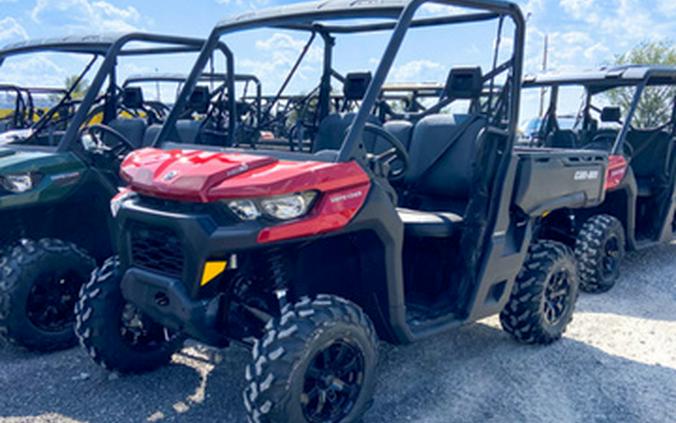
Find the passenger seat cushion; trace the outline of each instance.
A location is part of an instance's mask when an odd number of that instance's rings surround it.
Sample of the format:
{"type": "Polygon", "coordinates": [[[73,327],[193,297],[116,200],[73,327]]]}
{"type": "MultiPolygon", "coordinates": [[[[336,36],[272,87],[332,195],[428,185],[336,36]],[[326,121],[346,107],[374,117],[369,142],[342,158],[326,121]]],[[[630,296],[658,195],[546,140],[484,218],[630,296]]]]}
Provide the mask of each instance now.
{"type": "Polygon", "coordinates": [[[143,144],[147,125],[144,119],[138,118],[127,119],[119,118],[110,121],[109,126],[121,134],[136,148],[140,148],[143,144]]]}
{"type": "Polygon", "coordinates": [[[146,131],[143,142],[142,147],[150,147],[161,130],[162,129],[162,125],[150,125],[146,131]]]}
{"type": "Polygon", "coordinates": [[[382,127],[391,134],[395,136],[406,148],[408,150],[410,146],[411,137],[413,132],[413,125],[411,122],[403,120],[395,120],[387,122],[382,127]]]}
{"type": "Polygon", "coordinates": [[[195,143],[201,125],[201,121],[187,119],[185,120],[178,120],[176,123],[176,130],[180,139],[182,143],[186,143],[190,144],[195,143]]]}
{"type": "Polygon", "coordinates": [[[399,208],[397,210],[400,218],[404,224],[405,232],[406,236],[411,236],[419,238],[449,238],[460,229],[463,219],[462,217],[456,214],[448,212],[428,212],[399,208]]]}
{"type": "MultiPolygon", "coordinates": [[[[325,150],[338,150],[341,146],[348,129],[356,117],[356,113],[348,113],[340,114],[336,113],[330,115],[323,119],[319,126],[317,135],[313,147],[313,152],[325,150]]],[[[375,144],[375,135],[365,130],[364,137],[365,146],[367,150],[372,152],[375,144]]],[[[380,125],[378,120],[375,116],[370,116],[368,122],[375,125],[380,125]]]]}

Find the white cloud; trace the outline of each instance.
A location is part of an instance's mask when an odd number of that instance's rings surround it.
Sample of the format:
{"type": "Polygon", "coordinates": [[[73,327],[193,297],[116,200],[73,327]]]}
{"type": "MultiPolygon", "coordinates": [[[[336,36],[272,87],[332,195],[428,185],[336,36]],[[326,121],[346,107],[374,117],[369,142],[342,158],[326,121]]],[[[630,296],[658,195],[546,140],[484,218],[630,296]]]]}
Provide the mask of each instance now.
{"type": "Polygon", "coordinates": [[[32,19],[37,23],[63,27],[69,32],[127,32],[138,30],[141,17],[137,9],[132,6],[125,7],[118,7],[101,0],[38,0],[31,12],[32,19]]]}
{"type": "Polygon", "coordinates": [[[672,0],[657,0],[657,6],[659,11],[668,17],[676,17],[676,1],[672,0]]]}
{"type": "MultiPolygon", "coordinates": [[[[247,72],[255,74],[264,82],[264,87],[275,87],[279,86],[297,60],[301,52],[308,42],[308,38],[296,38],[286,33],[274,33],[269,38],[257,40],[254,44],[255,52],[246,52],[246,56],[234,54],[240,58],[236,61],[236,65],[247,72]]],[[[323,61],[323,49],[316,45],[312,45],[296,73],[294,80],[308,80],[313,77],[313,82],[318,80],[319,69],[318,65],[323,61]]]]}
{"type": "Polygon", "coordinates": [[[429,60],[422,59],[424,60],[414,60],[395,67],[390,72],[389,80],[393,82],[419,82],[423,81],[428,82],[438,82],[443,80],[446,68],[442,64],[429,60]]]}
{"type": "Polygon", "coordinates": [[[2,66],[2,78],[3,82],[14,83],[25,85],[46,86],[62,86],[65,79],[68,73],[65,69],[58,65],[43,53],[42,55],[37,55],[10,57],[2,66]]]}
{"type": "Polygon", "coordinates": [[[216,3],[221,4],[228,6],[229,5],[233,5],[239,7],[243,7],[251,9],[255,9],[261,6],[266,6],[269,2],[269,0],[216,0],[216,3]]]}
{"type": "Polygon", "coordinates": [[[8,18],[0,19],[0,41],[4,42],[9,41],[13,41],[19,39],[27,39],[28,37],[27,33],[23,26],[15,19],[11,17],[6,17],[8,18]]]}
{"type": "Polygon", "coordinates": [[[563,10],[576,19],[583,20],[592,20],[597,21],[598,19],[597,15],[594,13],[594,8],[597,4],[596,0],[560,0],[560,5],[563,10]]]}

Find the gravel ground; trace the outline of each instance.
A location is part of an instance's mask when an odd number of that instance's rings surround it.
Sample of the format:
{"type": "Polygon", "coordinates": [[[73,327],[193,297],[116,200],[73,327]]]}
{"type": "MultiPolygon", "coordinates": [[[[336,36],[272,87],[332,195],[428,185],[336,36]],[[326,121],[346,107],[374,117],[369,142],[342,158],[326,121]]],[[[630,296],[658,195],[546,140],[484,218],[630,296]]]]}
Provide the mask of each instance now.
{"type": "MultiPolygon", "coordinates": [[[[581,296],[575,319],[564,340],[549,347],[520,346],[499,329],[497,319],[493,318],[411,346],[399,347],[383,345],[376,402],[365,418],[366,423],[395,422],[676,422],[676,248],[675,244],[633,255],[627,259],[623,278],[614,290],[603,296],[581,296]]],[[[0,347],[0,422],[80,422],[203,421],[238,422],[243,420],[241,393],[244,365],[250,355],[242,349],[234,348],[220,352],[197,347],[185,348],[168,368],[149,375],[117,378],[99,369],[78,349],[50,355],[34,355],[8,347],[0,347]]]]}

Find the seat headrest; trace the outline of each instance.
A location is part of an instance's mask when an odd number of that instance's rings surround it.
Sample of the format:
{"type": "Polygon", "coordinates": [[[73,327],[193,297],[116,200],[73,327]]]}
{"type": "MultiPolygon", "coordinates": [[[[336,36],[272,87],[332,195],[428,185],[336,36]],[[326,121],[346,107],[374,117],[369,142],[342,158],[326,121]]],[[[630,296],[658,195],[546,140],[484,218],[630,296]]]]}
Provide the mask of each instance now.
{"type": "Polygon", "coordinates": [[[350,73],[346,75],[343,90],[346,101],[355,101],[363,99],[370,84],[372,79],[372,76],[371,72],[362,72],[358,73],[350,73]]]}
{"type": "Polygon", "coordinates": [[[601,114],[601,121],[608,123],[617,123],[621,121],[622,116],[620,107],[603,107],[601,114]]]}
{"type": "Polygon", "coordinates": [[[476,99],[481,95],[482,87],[482,72],[481,67],[461,67],[451,69],[447,81],[445,89],[447,97],[454,99],[476,99]]]}
{"type": "Polygon", "coordinates": [[[144,103],[143,93],[141,87],[124,87],[122,95],[122,104],[126,107],[130,109],[140,109],[143,107],[144,103]]]}
{"type": "Polygon", "coordinates": [[[210,101],[210,92],[208,86],[196,86],[189,98],[188,103],[188,108],[200,114],[204,114],[208,112],[210,101]]]}

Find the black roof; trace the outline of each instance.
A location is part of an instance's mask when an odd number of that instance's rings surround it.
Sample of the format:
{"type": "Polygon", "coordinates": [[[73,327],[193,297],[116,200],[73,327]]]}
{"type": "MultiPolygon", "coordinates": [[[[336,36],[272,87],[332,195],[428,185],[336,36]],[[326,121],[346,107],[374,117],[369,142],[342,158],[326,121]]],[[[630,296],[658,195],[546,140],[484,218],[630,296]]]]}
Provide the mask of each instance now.
{"type": "Polygon", "coordinates": [[[126,55],[164,53],[176,52],[181,50],[188,51],[198,51],[204,43],[203,39],[190,38],[156,34],[132,33],[118,33],[114,34],[99,34],[70,36],[30,40],[9,44],[0,49],[0,59],[13,55],[41,51],[76,53],[99,55],[105,55],[111,46],[130,37],[141,38],[134,41],[166,44],[163,46],[155,46],[147,48],[140,47],[123,51],[119,54],[126,55]]]}
{"type": "Polygon", "coordinates": [[[523,87],[529,87],[560,85],[581,85],[599,87],[635,85],[649,78],[661,80],[665,79],[672,80],[676,83],[676,66],[656,65],[624,65],[626,66],[609,67],[591,71],[586,71],[567,73],[556,73],[533,75],[525,76],[523,87]]]}
{"type": "MultiPolygon", "coordinates": [[[[186,81],[188,77],[188,74],[172,73],[143,73],[141,74],[134,74],[127,77],[123,84],[124,86],[135,83],[156,82],[172,82],[181,83],[186,81]]],[[[227,79],[227,75],[223,73],[203,73],[200,77],[200,82],[209,81],[224,81],[227,79]]],[[[239,82],[254,81],[258,81],[257,77],[253,75],[241,74],[235,74],[235,81],[239,82]]]]}
{"type": "MultiPolygon", "coordinates": [[[[330,33],[354,33],[393,29],[405,8],[416,0],[326,0],[293,4],[252,11],[230,17],[219,22],[214,31],[220,33],[224,33],[242,29],[268,26],[283,29],[314,31],[320,28],[324,31],[330,33]],[[387,21],[374,23],[346,25],[328,24],[324,21],[346,20],[368,18],[382,19],[387,21]]],[[[412,22],[411,27],[429,26],[448,23],[476,22],[474,21],[493,19],[499,16],[497,12],[488,12],[484,11],[472,14],[468,13],[428,18],[417,18],[412,22]]],[[[464,2],[464,7],[470,7],[485,8],[489,6],[495,10],[500,10],[504,13],[512,12],[519,7],[512,2],[500,0],[473,0],[464,2]]],[[[436,4],[454,5],[452,0],[447,2],[435,0],[436,4]]]]}

